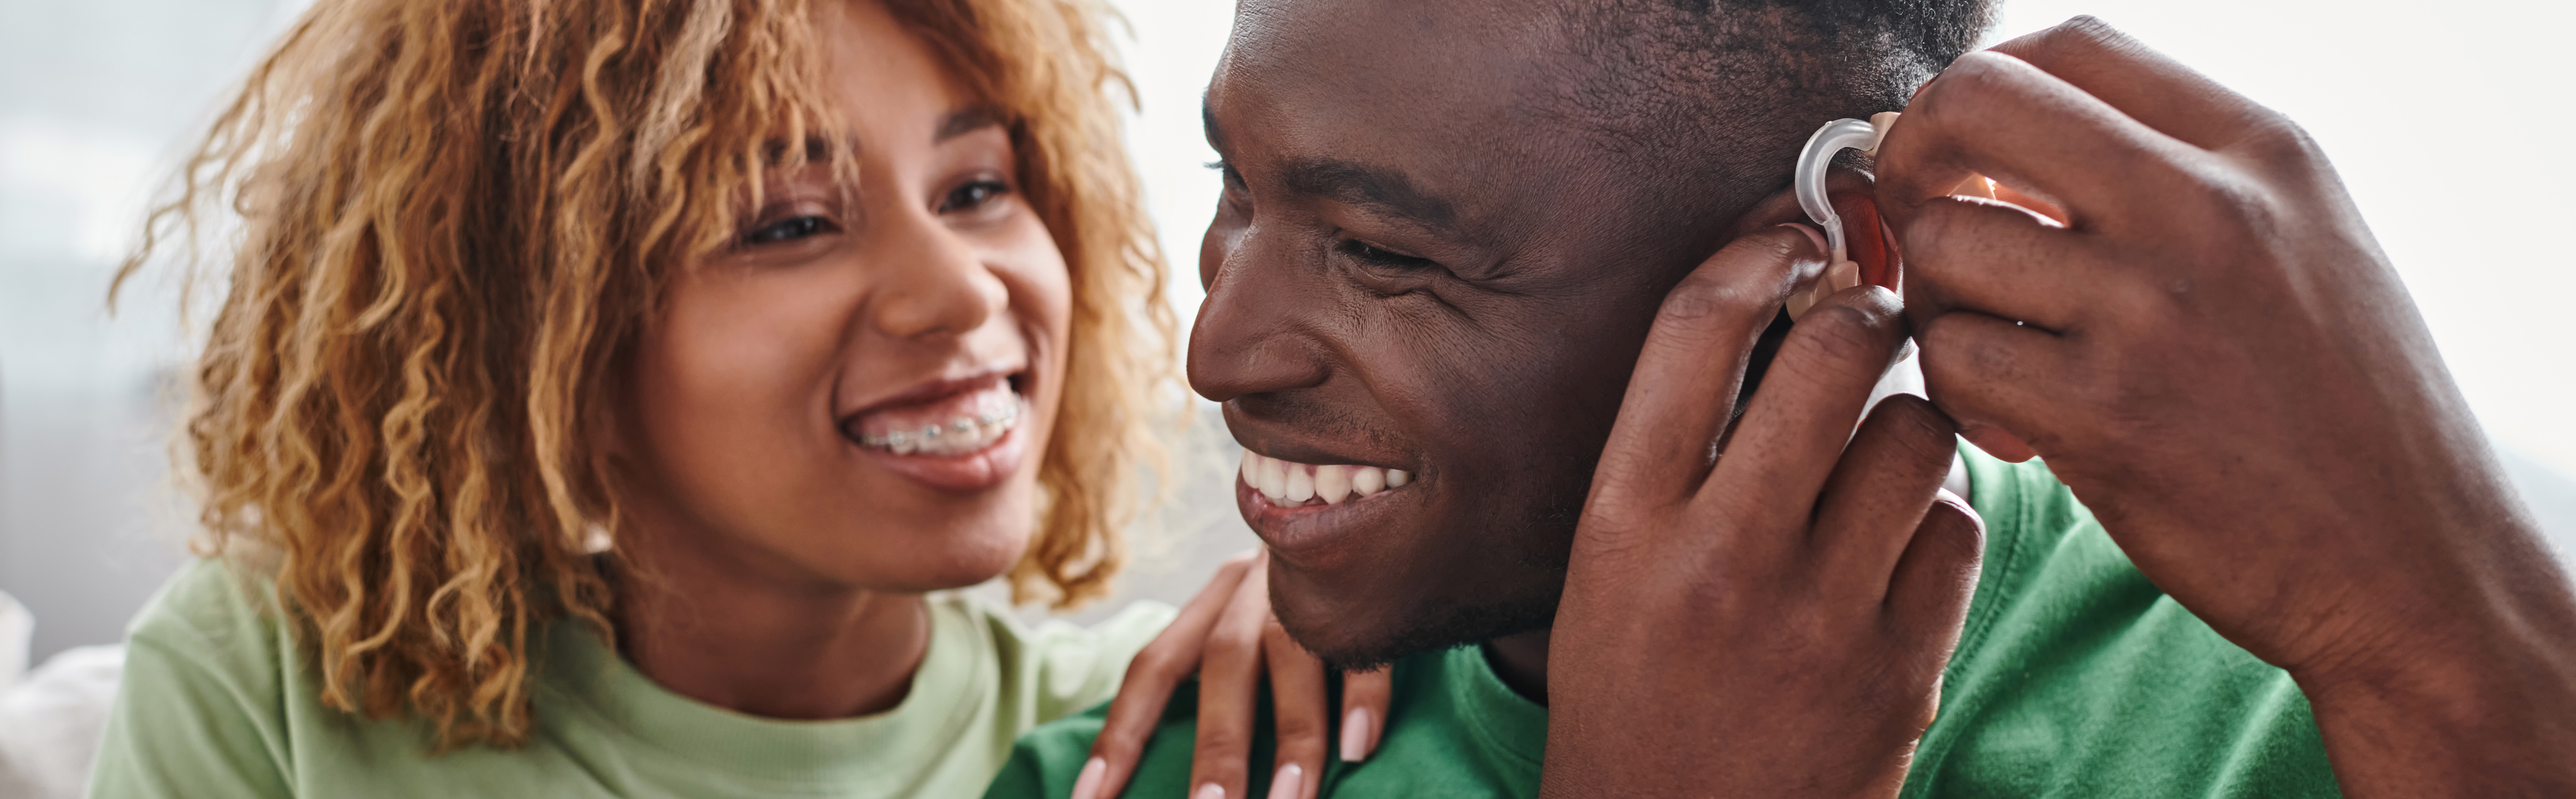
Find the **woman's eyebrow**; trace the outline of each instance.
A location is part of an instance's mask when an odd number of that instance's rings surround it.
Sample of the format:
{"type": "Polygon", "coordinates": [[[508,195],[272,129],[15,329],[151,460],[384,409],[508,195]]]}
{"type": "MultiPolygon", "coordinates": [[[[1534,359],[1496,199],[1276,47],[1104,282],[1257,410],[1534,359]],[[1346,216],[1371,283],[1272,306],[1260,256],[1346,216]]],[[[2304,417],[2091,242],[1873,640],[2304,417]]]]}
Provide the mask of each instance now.
{"type": "Polygon", "coordinates": [[[1000,108],[987,104],[978,104],[953,111],[943,118],[934,133],[934,143],[943,143],[951,139],[986,128],[1003,124],[1007,118],[1000,108]]]}

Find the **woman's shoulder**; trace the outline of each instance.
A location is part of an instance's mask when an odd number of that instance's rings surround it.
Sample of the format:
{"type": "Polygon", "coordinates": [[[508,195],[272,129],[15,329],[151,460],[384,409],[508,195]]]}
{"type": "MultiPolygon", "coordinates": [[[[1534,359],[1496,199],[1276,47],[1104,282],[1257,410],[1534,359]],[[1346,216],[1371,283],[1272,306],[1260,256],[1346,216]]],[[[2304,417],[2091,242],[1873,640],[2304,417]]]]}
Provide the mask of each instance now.
{"type": "Polygon", "coordinates": [[[150,599],[128,627],[129,642],[138,649],[155,648],[191,656],[202,664],[232,663],[247,657],[271,666],[288,634],[287,623],[276,602],[274,565],[254,552],[198,559],[184,567],[150,599]]]}

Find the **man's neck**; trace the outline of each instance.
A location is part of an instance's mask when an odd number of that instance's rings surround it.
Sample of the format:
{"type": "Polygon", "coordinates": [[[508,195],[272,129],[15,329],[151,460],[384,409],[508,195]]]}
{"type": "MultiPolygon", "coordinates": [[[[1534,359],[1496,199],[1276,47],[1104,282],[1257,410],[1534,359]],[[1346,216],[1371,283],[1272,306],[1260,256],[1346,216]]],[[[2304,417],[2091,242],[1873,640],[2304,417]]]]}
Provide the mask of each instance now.
{"type": "Polygon", "coordinates": [[[645,535],[631,556],[641,568],[621,581],[615,617],[623,653],[642,673],[664,688],[699,701],[755,716],[807,720],[844,718],[883,712],[897,706],[907,694],[929,643],[930,625],[921,595],[821,586],[759,573],[722,553],[691,551],[689,543],[645,535]]]}
{"type": "Polygon", "coordinates": [[[1484,650],[1488,661],[1502,681],[1517,693],[1543,706],[1547,704],[1546,678],[1550,630],[1542,629],[1491,639],[1485,643],[1484,650]]]}

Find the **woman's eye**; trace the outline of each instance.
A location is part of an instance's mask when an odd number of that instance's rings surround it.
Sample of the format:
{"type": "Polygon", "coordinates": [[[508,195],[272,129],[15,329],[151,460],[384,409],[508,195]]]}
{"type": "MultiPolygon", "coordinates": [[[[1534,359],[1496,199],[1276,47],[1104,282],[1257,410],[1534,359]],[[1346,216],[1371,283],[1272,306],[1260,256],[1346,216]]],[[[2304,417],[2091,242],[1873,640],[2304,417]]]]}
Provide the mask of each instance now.
{"type": "Polygon", "coordinates": [[[800,239],[831,231],[830,222],[821,216],[808,215],[782,220],[754,229],[742,237],[742,244],[752,246],[778,243],[800,239]]]}
{"type": "Polygon", "coordinates": [[[951,213],[978,208],[1008,193],[1010,189],[1008,185],[998,180],[976,180],[960,186],[950,192],[943,200],[939,209],[939,213],[951,213]]]}
{"type": "Polygon", "coordinates": [[[1369,265],[1399,269],[1424,269],[1437,267],[1437,263],[1429,259],[1398,253],[1378,247],[1357,239],[1346,239],[1338,248],[1346,255],[1369,265]]]}

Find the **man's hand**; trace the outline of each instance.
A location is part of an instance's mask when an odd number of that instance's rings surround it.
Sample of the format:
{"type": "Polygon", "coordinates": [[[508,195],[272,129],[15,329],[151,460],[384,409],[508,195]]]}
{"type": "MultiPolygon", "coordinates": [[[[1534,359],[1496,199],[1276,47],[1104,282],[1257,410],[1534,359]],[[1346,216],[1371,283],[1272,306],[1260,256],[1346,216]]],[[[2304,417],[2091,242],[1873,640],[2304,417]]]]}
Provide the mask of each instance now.
{"type": "Polygon", "coordinates": [[[1738,426],[1712,463],[1756,337],[1788,296],[1796,275],[1820,272],[1823,254],[1796,230],[1774,230],[1738,240],[1704,264],[1668,296],[1647,338],[1584,508],[1549,649],[1550,728],[1542,792],[1551,795],[1834,797],[1897,794],[1913,744],[1933,718],[1940,675],[1957,641],[1982,545],[1981,526],[1964,504],[1938,491],[1953,457],[1954,428],[1946,417],[1915,396],[1894,396],[1860,419],[1870,388],[1894,358],[1904,333],[1896,296],[1873,286],[1847,290],[1807,312],[1784,343],[1738,426]]]}
{"type": "MultiPolygon", "coordinates": [[[[2576,796],[2576,598],[2503,479],[2410,300],[2323,155],[2296,126],[2092,20],[2081,19],[1961,60],[1921,92],[1880,148],[1878,195],[1906,254],[1909,308],[1932,398],[1989,452],[2017,459],[2042,455],[2151,580],[2233,642],[2290,672],[2309,695],[2338,775],[2348,795],[2576,796]],[[1973,172],[2042,201],[2054,219],[2007,205],[1943,196],[1973,172]]],[[[2460,264],[2460,279],[2480,280],[2475,264],[2460,264]]]]}

